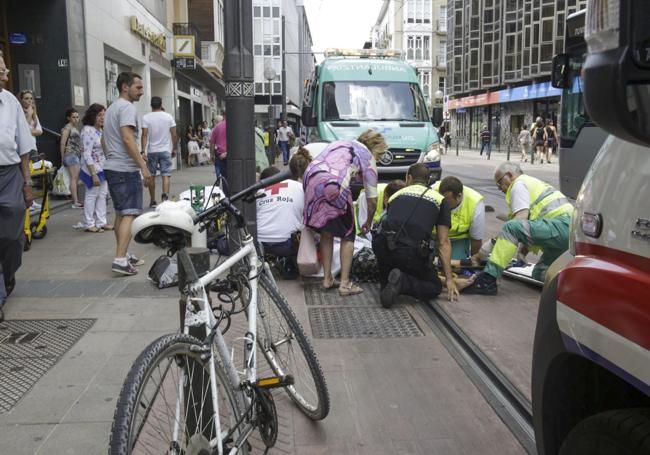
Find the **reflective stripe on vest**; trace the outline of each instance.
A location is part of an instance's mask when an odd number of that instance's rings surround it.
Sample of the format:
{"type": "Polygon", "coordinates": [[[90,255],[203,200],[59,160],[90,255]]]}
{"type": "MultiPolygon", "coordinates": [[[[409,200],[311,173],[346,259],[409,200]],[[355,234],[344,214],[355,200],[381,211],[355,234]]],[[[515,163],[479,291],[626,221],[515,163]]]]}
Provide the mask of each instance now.
{"type": "MultiPolygon", "coordinates": [[[[464,185],[463,186],[463,198],[461,204],[451,212],[451,228],[449,231],[449,238],[453,240],[460,239],[469,238],[470,234],[470,229],[476,207],[484,198],[480,193],[464,185]]],[[[439,192],[440,182],[436,182],[433,189],[439,192]]]]}
{"type": "Polygon", "coordinates": [[[388,202],[393,202],[397,197],[405,195],[413,196],[417,197],[421,197],[429,201],[435,203],[439,208],[444,198],[438,192],[430,188],[428,188],[423,185],[418,183],[419,184],[414,184],[401,189],[391,196],[388,202]]]}
{"type": "Polygon", "coordinates": [[[511,191],[517,181],[523,181],[528,189],[530,198],[529,215],[529,220],[534,220],[542,218],[550,219],[565,214],[572,214],[573,207],[566,197],[562,193],[546,183],[534,177],[528,175],[522,174],[514,180],[508,189],[506,195],[506,200],[509,210],[509,218],[512,218],[511,197],[511,191]]]}

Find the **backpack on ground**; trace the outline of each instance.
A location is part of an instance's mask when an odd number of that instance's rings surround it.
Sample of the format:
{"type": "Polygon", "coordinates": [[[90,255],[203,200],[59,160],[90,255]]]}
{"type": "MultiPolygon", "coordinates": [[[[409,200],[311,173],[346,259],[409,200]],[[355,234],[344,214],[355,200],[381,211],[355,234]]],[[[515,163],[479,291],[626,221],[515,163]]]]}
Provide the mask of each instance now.
{"type": "Polygon", "coordinates": [[[173,256],[164,255],[159,257],[153,264],[149,271],[148,276],[149,280],[156,284],[159,289],[176,286],[178,285],[178,274],[177,257],[175,253],[173,256]]]}

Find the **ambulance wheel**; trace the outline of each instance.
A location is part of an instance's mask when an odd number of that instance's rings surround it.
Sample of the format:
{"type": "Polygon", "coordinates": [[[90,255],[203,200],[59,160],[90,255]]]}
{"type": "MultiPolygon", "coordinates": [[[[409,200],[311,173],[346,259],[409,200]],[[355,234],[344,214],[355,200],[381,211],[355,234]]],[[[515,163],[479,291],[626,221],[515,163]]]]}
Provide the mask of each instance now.
{"type": "Polygon", "coordinates": [[[622,409],[604,412],[589,417],[578,423],[569,434],[562,445],[559,455],[650,455],[650,408],[637,408],[635,409],[622,409]]]}
{"type": "Polygon", "coordinates": [[[39,223],[37,222],[32,222],[30,226],[32,233],[32,237],[35,239],[41,239],[45,237],[47,233],[47,228],[44,224],[41,231],[37,231],[36,229],[37,229],[39,223]]]}
{"type": "Polygon", "coordinates": [[[31,239],[26,233],[25,236],[23,250],[24,252],[29,251],[31,247],[31,239]]]}

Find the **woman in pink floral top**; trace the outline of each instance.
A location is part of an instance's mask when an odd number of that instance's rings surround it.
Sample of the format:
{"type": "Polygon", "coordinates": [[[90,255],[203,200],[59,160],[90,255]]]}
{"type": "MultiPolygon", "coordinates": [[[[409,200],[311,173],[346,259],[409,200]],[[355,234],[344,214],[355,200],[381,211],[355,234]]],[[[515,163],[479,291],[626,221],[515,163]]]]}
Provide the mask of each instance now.
{"type": "Polygon", "coordinates": [[[373,130],[367,130],[355,141],[337,141],[330,144],[311,162],[304,175],[303,184],[305,192],[304,224],[320,233],[320,250],[324,273],[323,286],[326,290],[339,286],[339,293],[344,296],[362,293],[363,289],[351,282],[349,276],[354,250],[355,229],[351,183],[356,180],[363,183],[367,195],[369,219],[365,220],[362,229],[364,233],[369,230],[377,201],[377,180],[376,159],[387,150],[387,145],[381,134],[373,130]],[[333,278],[331,270],[334,237],[341,238],[341,270],[340,283],[333,278]]]}
{"type": "Polygon", "coordinates": [[[100,104],[95,103],[88,108],[82,120],[84,126],[80,133],[82,149],[80,179],[86,186],[84,205],[84,221],[83,226],[86,232],[101,232],[114,229],[112,225],[107,224],[106,215],[106,203],[108,192],[108,186],[103,170],[105,158],[101,143],[102,130],[104,122],[105,107],[100,104]]]}

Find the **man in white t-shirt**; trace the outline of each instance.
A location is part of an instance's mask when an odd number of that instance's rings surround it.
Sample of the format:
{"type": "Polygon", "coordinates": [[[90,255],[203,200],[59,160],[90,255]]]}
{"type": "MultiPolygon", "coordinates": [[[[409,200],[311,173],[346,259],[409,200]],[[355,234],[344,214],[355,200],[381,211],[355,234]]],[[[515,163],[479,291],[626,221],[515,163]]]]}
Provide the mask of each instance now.
{"type": "Polygon", "coordinates": [[[282,152],[284,166],[288,165],[289,159],[289,141],[291,137],[294,137],[293,131],[288,126],[287,121],[283,121],[281,127],[277,131],[277,140],[279,148],[282,152]]]}
{"type": "MultiPolygon", "coordinates": [[[[298,246],[295,235],[302,229],[303,225],[304,191],[301,183],[294,180],[286,180],[263,189],[265,196],[257,199],[257,228],[258,240],[263,244],[265,252],[286,259],[282,272],[284,278],[297,277],[297,265],[296,258],[298,246]]],[[[262,171],[260,179],[267,178],[280,172],[276,167],[269,167],[262,171]]]]}
{"type": "Polygon", "coordinates": [[[144,115],[143,117],[141,141],[143,158],[147,161],[147,166],[150,172],[153,177],[151,186],[149,187],[150,197],[150,207],[156,207],[155,192],[155,176],[158,169],[162,177],[162,188],[161,201],[167,201],[170,187],[170,180],[172,168],[172,160],[176,155],[176,145],[177,141],[176,124],[174,118],[163,110],[162,105],[162,99],[155,95],[151,100],[152,112],[144,115]]]}

